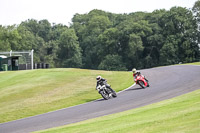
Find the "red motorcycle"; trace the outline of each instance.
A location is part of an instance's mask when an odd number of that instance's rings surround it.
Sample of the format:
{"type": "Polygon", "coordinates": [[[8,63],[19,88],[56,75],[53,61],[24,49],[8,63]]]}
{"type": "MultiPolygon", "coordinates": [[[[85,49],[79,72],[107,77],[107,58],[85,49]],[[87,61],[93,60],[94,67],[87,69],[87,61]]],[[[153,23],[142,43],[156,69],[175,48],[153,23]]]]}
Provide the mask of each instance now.
{"type": "Polygon", "coordinates": [[[150,86],[148,81],[144,76],[140,74],[141,75],[137,75],[134,79],[135,83],[139,85],[143,88],[148,87],[150,86]]]}

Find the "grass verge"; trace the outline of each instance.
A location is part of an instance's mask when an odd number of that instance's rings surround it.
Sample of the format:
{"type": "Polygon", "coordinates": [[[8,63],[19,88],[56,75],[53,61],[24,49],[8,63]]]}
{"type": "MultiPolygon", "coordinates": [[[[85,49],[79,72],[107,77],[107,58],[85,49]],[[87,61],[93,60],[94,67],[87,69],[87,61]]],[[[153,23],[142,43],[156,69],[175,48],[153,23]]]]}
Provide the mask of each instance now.
{"type": "Polygon", "coordinates": [[[55,128],[37,132],[38,133],[91,133],[89,132],[96,133],[153,133],[158,133],[162,132],[166,133],[170,132],[181,133],[200,133],[200,90],[195,91],[175,98],[146,106],[139,108],[127,111],[106,116],[88,120],[77,123],[55,128]]]}
{"type": "Polygon", "coordinates": [[[67,69],[61,68],[57,69],[42,69],[34,70],[18,71],[14,71],[0,72],[0,119],[0,123],[6,122],[18,119],[36,115],[76,105],[92,101],[101,97],[95,89],[96,85],[96,76],[101,75],[106,78],[108,82],[114,90],[119,91],[124,89],[132,85],[133,81],[132,74],[129,72],[107,71],[88,70],[82,69],[75,69],[69,68],[67,69]]]}
{"type": "Polygon", "coordinates": [[[186,65],[200,65],[200,62],[195,62],[193,63],[189,63],[186,65]]]}

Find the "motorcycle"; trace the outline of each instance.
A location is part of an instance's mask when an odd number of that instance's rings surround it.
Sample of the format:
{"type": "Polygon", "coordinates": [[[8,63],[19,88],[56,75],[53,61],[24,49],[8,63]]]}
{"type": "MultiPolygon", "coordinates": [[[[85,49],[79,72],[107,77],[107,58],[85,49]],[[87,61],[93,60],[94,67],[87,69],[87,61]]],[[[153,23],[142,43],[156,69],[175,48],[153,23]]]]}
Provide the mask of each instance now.
{"type": "Polygon", "coordinates": [[[142,88],[149,87],[150,85],[149,86],[149,82],[143,75],[139,74],[141,75],[137,75],[137,76],[134,80],[136,84],[140,85],[142,88]]]}
{"type": "Polygon", "coordinates": [[[106,83],[102,84],[103,85],[99,84],[96,88],[98,90],[99,94],[101,94],[102,97],[106,100],[107,100],[112,97],[115,97],[113,98],[117,97],[117,95],[115,91],[108,85],[106,87],[106,83]]]}

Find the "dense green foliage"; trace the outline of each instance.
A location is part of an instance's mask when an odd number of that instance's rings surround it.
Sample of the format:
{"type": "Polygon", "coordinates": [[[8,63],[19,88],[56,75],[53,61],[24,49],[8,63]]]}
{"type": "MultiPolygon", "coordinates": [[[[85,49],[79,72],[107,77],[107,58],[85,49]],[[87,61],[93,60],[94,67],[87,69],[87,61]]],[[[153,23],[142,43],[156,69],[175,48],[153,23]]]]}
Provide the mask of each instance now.
{"type": "Polygon", "coordinates": [[[38,21],[33,19],[28,20],[18,25],[6,26],[0,26],[0,51],[7,51],[11,50],[15,51],[20,50],[29,50],[34,49],[35,53],[34,62],[44,62],[49,63],[51,67],[73,67],[94,69],[117,70],[129,70],[134,67],[139,68],[146,68],[165,65],[175,64],[181,62],[191,62],[198,61],[200,57],[199,48],[198,44],[200,43],[200,2],[199,0],[194,3],[193,9],[189,9],[181,7],[173,7],[169,10],[156,10],[150,13],[144,12],[136,12],[128,14],[116,14],[98,10],[93,10],[86,14],[75,14],[69,27],[61,24],[50,24],[47,19],[38,21]]]}

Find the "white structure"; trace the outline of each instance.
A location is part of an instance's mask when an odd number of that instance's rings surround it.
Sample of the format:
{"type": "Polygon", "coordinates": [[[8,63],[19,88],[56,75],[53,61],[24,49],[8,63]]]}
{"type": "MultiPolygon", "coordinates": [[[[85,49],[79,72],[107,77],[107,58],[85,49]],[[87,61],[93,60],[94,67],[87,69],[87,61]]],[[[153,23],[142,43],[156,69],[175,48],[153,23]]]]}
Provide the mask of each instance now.
{"type": "Polygon", "coordinates": [[[33,58],[34,50],[33,49],[29,51],[12,51],[12,50],[9,52],[0,52],[0,55],[3,56],[8,56],[21,55],[23,57],[24,57],[26,64],[31,64],[31,69],[34,69],[33,58]]]}

